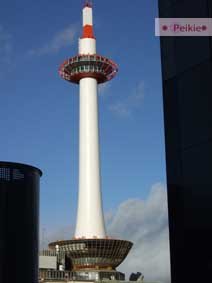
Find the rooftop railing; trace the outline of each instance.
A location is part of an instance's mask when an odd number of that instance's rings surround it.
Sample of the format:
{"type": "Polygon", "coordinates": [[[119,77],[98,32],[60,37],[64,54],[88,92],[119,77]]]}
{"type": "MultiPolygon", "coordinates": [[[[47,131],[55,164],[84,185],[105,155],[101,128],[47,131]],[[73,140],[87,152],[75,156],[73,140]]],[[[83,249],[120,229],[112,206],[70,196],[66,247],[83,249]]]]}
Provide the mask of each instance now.
{"type": "Polygon", "coordinates": [[[41,250],[39,253],[40,256],[57,256],[56,250],[41,250]]]}

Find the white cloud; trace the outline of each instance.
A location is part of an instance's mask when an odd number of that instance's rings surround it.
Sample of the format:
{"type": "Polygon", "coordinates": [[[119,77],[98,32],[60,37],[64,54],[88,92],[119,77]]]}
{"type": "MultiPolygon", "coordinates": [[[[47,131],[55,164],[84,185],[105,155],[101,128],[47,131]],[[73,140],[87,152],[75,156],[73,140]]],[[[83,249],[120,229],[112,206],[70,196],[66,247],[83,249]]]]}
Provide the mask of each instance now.
{"type": "Polygon", "coordinates": [[[134,245],[128,256],[118,269],[129,275],[133,272],[139,272],[143,273],[147,281],[152,281],[168,283],[170,282],[170,263],[169,246],[168,223],[167,201],[166,190],[161,184],[157,184],[152,187],[150,194],[146,200],[136,199],[130,199],[120,204],[116,211],[108,222],[108,234],[121,239],[126,239],[132,241],[134,245]]]}
{"type": "Polygon", "coordinates": [[[120,117],[130,117],[134,110],[138,109],[142,104],[144,97],[144,82],[142,81],[138,83],[136,88],[134,89],[130,95],[126,97],[122,100],[114,103],[109,106],[109,110],[113,112],[115,114],[120,117]]]}
{"type": "Polygon", "coordinates": [[[76,25],[72,25],[56,33],[50,41],[41,47],[36,49],[33,49],[28,52],[29,55],[35,55],[40,56],[48,54],[56,53],[62,49],[63,48],[69,46],[74,43],[76,34],[77,33],[77,29],[76,25]]]}

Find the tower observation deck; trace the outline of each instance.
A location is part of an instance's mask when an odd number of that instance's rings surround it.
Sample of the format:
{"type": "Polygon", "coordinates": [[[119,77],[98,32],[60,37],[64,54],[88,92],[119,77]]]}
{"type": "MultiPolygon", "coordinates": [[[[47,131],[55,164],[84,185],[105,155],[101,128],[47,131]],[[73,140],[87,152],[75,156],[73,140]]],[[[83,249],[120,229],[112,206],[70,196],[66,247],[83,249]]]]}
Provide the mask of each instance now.
{"type": "Polygon", "coordinates": [[[60,250],[66,253],[72,264],[72,270],[76,271],[89,270],[110,270],[114,273],[114,277],[117,273],[116,268],[125,258],[133,245],[131,242],[112,238],[107,236],[105,226],[102,205],[100,170],[98,112],[98,93],[97,86],[114,78],[118,71],[118,66],[112,60],[100,55],[96,51],[96,41],[93,28],[93,11],[91,1],[86,1],[82,10],[83,18],[83,30],[81,38],[79,40],[79,46],[77,55],[67,60],[60,66],[59,71],[60,76],[67,81],[72,83],[79,84],[79,99],[80,103],[79,108],[79,181],[78,204],[77,217],[75,235],[71,240],[54,242],[49,244],[49,249],[54,249],[59,246],[60,250]]]}

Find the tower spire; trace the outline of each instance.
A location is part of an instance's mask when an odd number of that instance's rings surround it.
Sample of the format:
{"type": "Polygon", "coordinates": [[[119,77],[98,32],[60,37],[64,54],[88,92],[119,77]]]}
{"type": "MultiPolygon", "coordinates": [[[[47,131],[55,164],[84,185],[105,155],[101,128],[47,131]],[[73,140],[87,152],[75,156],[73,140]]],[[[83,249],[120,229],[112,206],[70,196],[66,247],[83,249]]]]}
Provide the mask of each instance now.
{"type": "Polygon", "coordinates": [[[92,5],[91,1],[87,0],[86,0],[83,9],[83,31],[81,39],[82,38],[96,38],[94,37],[93,26],[93,12],[92,5]]]}

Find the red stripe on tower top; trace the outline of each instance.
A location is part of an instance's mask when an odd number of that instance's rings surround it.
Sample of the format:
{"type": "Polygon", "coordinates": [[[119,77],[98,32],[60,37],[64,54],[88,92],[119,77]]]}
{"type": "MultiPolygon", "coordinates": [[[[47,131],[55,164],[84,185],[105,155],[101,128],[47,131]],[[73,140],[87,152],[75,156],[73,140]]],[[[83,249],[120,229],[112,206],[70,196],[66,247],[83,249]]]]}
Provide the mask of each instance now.
{"type": "Polygon", "coordinates": [[[93,26],[91,25],[85,25],[83,28],[83,33],[81,38],[94,38],[95,39],[93,30],[93,26]]]}

